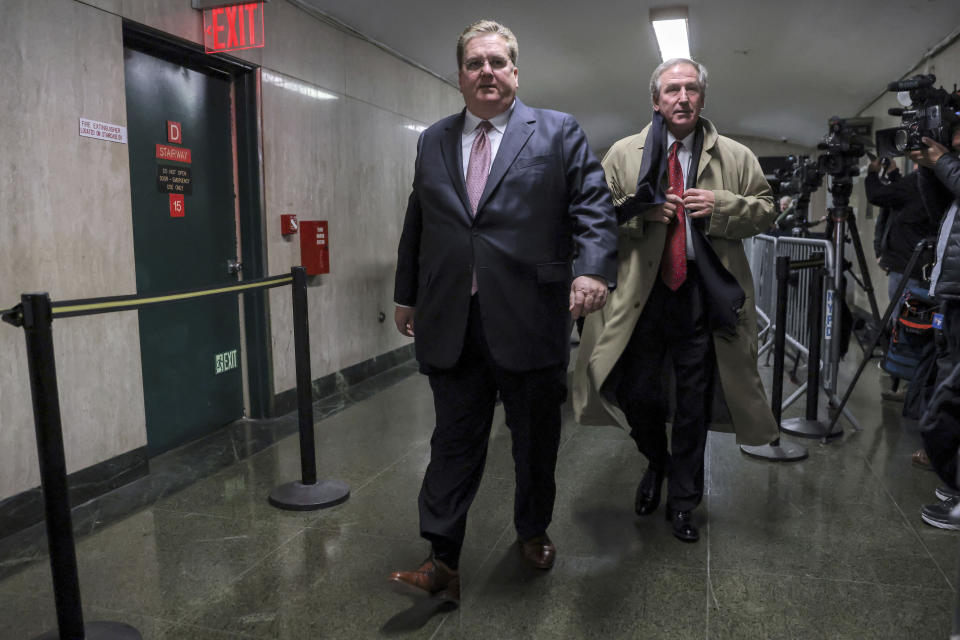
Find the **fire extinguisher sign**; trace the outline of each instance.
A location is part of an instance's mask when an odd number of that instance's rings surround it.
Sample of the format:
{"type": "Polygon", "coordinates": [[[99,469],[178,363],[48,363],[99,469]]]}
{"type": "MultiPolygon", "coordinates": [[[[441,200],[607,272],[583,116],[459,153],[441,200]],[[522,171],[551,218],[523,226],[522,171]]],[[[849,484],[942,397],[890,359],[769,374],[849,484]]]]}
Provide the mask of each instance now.
{"type": "Polygon", "coordinates": [[[184,196],[183,194],[177,194],[171,193],[169,196],[169,203],[170,217],[179,218],[185,217],[184,196]]]}

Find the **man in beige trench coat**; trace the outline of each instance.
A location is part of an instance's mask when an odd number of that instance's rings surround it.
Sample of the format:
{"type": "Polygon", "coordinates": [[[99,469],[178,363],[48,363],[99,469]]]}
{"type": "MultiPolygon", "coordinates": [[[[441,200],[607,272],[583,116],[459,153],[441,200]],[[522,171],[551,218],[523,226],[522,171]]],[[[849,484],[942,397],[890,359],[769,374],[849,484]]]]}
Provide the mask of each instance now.
{"type": "Polygon", "coordinates": [[[654,121],[640,132],[614,143],[602,163],[618,212],[619,283],[602,311],[586,318],[573,381],[573,401],[576,418],[585,425],[618,425],[628,430],[650,463],[636,494],[636,511],[645,516],[658,508],[663,480],[668,477],[667,517],[676,537],[689,543],[699,539],[691,514],[702,498],[704,449],[708,425],[729,431],[731,426],[739,444],[762,445],[777,439],[778,431],[757,371],[757,339],[754,288],[742,240],[768,229],[776,215],[770,190],[756,157],[743,145],[718,134],[713,124],[700,116],[705,97],[707,70],[693,60],[673,59],[658,66],[651,79],[654,121]],[[666,394],[670,386],[664,379],[664,363],[671,362],[676,394],[672,404],[666,394]],[[671,452],[667,451],[666,424],[670,404],[677,408],[672,418],[671,452]]]}

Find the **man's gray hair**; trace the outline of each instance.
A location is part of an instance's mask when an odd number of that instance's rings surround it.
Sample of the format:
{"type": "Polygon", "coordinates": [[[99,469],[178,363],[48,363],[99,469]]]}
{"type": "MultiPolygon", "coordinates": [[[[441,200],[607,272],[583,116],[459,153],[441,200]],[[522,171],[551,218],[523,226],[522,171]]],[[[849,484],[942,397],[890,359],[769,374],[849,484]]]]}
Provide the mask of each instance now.
{"type": "Polygon", "coordinates": [[[501,36],[505,41],[507,45],[510,59],[513,65],[516,66],[518,55],[518,43],[517,39],[511,30],[505,26],[495,21],[487,19],[482,19],[466,27],[458,39],[456,49],[458,68],[462,67],[464,62],[463,58],[465,48],[468,42],[475,37],[488,34],[495,34],[501,36]]]}
{"type": "Polygon", "coordinates": [[[705,97],[707,87],[708,73],[706,68],[701,64],[691,59],[682,57],[669,59],[658,65],[651,76],[650,84],[651,96],[652,101],[658,99],[661,86],[660,78],[665,71],[674,66],[680,64],[686,64],[691,66],[696,69],[702,97],[705,97]]]}

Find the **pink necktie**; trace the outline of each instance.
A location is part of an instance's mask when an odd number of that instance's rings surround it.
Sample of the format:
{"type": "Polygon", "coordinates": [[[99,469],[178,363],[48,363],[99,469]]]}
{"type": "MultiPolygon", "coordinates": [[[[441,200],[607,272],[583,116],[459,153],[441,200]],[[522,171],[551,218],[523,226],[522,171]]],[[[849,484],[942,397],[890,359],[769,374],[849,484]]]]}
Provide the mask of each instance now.
{"type": "Polygon", "coordinates": [[[479,123],[477,127],[478,132],[472,146],[467,170],[466,181],[467,192],[471,207],[471,215],[476,215],[478,204],[486,183],[490,166],[491,151],[487,133],[493,127],[489,121],[484,120],[479,123]]]}
{"type": "MultiPolygon", "coordinates": [[[[466,179],[467,192],[471,207],[471,215],[476,216],[477,207],[482,194],[489,174],[491,151],[487,133],[493,127],[489,121],[483,120],[477,126],[478,132],[471,148],[466,179]]],[[[478,286],[476,265],[474,265],[472,277],[471,295],[476,294],[478,290],[478,286]]]]}
{"type": "MultiPolygon", "coordinates": [[[[686,229],[684,208],[681,204],[677,209],[677,215],[673,222],[668,226],[666,240],[661,262],[661,277],[665,285],[675,292],[686,279],[687,272],[686,251],[686,229]]],[[[668,193],[672,193],[681,196],[684,190],[683,173],[677,155],[680,142],[676,141],[671,147],[668,157],[669,187],[668,193]]]]}

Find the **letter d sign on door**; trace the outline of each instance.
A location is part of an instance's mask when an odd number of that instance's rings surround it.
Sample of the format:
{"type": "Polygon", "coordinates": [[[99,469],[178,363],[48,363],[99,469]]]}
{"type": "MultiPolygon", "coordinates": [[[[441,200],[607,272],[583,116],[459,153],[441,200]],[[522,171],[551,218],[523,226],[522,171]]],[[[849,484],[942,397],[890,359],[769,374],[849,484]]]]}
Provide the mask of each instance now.
{"type": "Polygon", "coordinates": [[[182,132],[180,123],[173,121],[167,121],[167,127],[168,141],[169,143],[180,144],[182,143],[182,132]]]}

